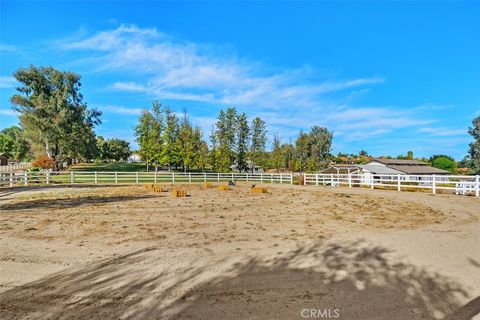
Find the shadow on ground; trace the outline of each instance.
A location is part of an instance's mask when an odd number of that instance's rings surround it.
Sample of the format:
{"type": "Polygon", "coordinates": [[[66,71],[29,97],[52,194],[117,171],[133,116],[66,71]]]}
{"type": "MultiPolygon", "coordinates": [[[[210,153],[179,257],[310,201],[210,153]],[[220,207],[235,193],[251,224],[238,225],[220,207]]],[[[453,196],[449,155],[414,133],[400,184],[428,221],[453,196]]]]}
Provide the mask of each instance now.
{"type": "Polygon", "coordinates": [[[162,250],[150,248],[81,268],[69,269],[29,284],[0,293],[0,319],[22,318],[43,319],[272,319],[303,319],[301,313],[303,309],[338,309],[339,319],[397,319],[435,319],[466,320],[479,311],[478,298],[462,306],[460,300],[466,301],[467,293],[449,279],[408,264],[390,262],[386,249],[370,245],[363,241],[339,243],[315,243],[272,258],[244,258],[229,264],[222,260],[206,263],[192,263],[188,268],[162,264],[162,250]]]}
{"type": "Polygon", "coordinates": [[[57,196],[54,198],[48,198],[48,197],[37,199],[21,200],[11,203],[0,204],[0,210],[17,210],[40,209],[65,208],[82,206],[82,205],[86,206],[96,204],[131,201],[159,197],[159,195],[147,194],[142,195],[131,195],[119,196],[83,195],[80,197],[65,197],[57,196]]]}

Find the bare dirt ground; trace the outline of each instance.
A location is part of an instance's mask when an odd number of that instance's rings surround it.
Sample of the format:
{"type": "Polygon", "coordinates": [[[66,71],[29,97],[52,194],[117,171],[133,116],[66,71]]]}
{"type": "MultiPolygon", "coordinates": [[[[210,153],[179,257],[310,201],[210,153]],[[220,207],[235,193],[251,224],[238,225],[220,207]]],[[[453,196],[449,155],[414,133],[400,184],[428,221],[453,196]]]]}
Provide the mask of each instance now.
{"type": "Polygon", "coordinates": [[[480,200],[470,197],[359,189],[270,185],[268,194],[250,194],[250,184],[242,184],[227,192],[198,185],[183,185],[190,197],[174,199],[169,192],[154,193],[141,186],[92,186],[24,188],[0,192],[0,319],[285,319],[328,318],[347,319],[471,319],[480,309],[480,200]]]}

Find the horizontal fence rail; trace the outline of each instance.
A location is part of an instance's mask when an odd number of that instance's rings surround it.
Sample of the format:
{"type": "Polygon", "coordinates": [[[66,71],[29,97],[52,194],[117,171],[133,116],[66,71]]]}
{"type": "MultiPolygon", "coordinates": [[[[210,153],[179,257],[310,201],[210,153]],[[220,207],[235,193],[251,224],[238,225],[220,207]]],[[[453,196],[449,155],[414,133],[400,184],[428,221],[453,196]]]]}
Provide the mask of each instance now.
{"type": "Polygon", "coordinates": [[[0,173],[0,187],[4,187],[11,188],[15,186],[24,186],[48,184],[124,184],[167,183],[183,183],[206,182],[239,181],[267,183],[293,184],[293,175],[284,173],[229,173],[169,172],[116,172],[74,171],[52,172],[48,171],[38,172],[32,172],[25,171],[19,172],[0,173]]]}
{"type": "Polygon", "coordinates": [[[304,185],[323,185],[339,187],[339,186],[358,187],[367,187],[373,189],[387,189],[401,191],[418,191],[425,190],[434,194],[442,190],[460,195],[474,195],[479,198],[480,192],[480,176],[438,175],[411,175],[395,174],[391,175],[385,174],[352,173],[350,174],[304,174],[304,185]]]}

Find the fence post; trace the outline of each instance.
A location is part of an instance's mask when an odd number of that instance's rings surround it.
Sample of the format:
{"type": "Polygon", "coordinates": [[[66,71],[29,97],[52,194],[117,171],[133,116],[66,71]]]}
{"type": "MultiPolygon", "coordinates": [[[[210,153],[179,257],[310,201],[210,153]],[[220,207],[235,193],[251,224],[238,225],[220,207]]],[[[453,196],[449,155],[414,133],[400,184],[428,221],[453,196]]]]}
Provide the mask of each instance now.
{"type": "Polygon", "coordinates": [[[94,183],[97,184],[98,182],[98,175],[96,170],[94,173],[94,183]]]}
{"type": "Polygon", "coordinates": [[[348,184],[351,189],[352,186],[352,174],[350,173],[348,173],[348,184]]]}
{"type": "Polygon", "coordinates": [[[248,183],[249,179],[248,172],[246,172],[246,180],[248,183]]]}
{"type": "Polygon", "coordinates": [[[204,171],[203,175],[204,173],[204,182],[207,182],[207,175],[204,171]]]}
{"type": "Polygon", "coordinates": [[[172,183],[175,183],[175,172],[172,172],[172,183]]]}
{"type": "Polygon", "coordinates": [[[28,172],[26,171],[24,171],[24,185],[27,186],[28,184],[28,172]]]}
{"type": "Polygon", "coordinates": [[[283,176],[281,172],[280,175],[280,184],[283,184],[283,176]]]}
{"type": "Polygon", "coordinates": [[[48,171],[46,171],[46,184],[49,184],[50,180],[50,172],[48,171]]]}
{"type": "Polygon", "coordinates": [[[273,183],[273,174],[271,174],[270,182],[273,183]]]}
{"type": "Polygon", "coordinates": [[[301,174],[303,177],[303,183],[305,187],[307,184],[307,180],[306,182],[307,177],[306,174],[302,173],[301,174]]]}
{"type": "Polygon", "coordinates": [[[138,185],[139,181],[139,174],[137,170],[136,175],[136,182],[138,185]]]}
{"type": "Polygon", "coordinates": [[[189,183],[191,183],[191,174],[189,171],[188,175],[189,179],[189,183]]]}
{"type": "Polygon", "coordinates": [[[435,194],[436,194],[436,182],[435,175],[432,175],[432,193],[435,194]]]}
{"type": "Polygon", "coordinates": [[[118,184],[118,172],[115,172],[115,183],[118,184]]]}
{"type": "Polygon", "coordinates": [[[155,170],[154,175],[154,183],[157,183],[157,170],[155,170]]]}
{"type": "Polygon", "coordinates": [[[232,181],[234,181],[234,173],[232,172],[231,182],[232,181]]]}
{"type": "Polygon", "coordinates": [[[290,173],[290,184],[293,184],[293,175],[294,174],[290,173]]]}
{"type": "Polygon", "coordinates": [[[10,172],[9,181],[10,188],[14,187],[13,186],[13,172],[10,172]]]}
{"type": "Polygon", "coordinates": [[[263,173],[260,173],[260,182],[263,182],[263,173]]]}
{"type": "Polygon", "coordinates": [[[401,190],[401,180],[400,180],[401,178],[399,173],[397,176],[397,191],[400,192],[401,190]]]}
{"type": "Polygon", "coordinates": [[[217,173],[217,181],[220,182],[220,173],[217,173]]]}
{"type": "Polygon", "coordinates": [[[370,174],[371,178],[371,189],[374,189],[374,183],[375,183],[374,179],[374,175],[372,173],[370,174]]]}
{"type": "Polygon", "coordinates": [[[73,170],[71,171],[70,180],[71,184],[74,184],[74,171],[73,170]]]}
{"type": "Polygon", "coordinates": [[[318,178],[318,173],[316,173],[315,177],[316,183],[315,181],[316,185],[317,187],[319,183],[318,178]]]}
{"type": "Polygon", "coordinates": [[[333,186],[333,180],[334,182],[333,175],[333,174],[330,175],[331,179],[330,178],[331,182],[331,186],[333,186]]]}
{"type": "Polygon", "coordinates": [[[476,197],[479,197],[480,195],[480,176],[478,175],[476,175],[476,189],[475,193],[476,197]]]}

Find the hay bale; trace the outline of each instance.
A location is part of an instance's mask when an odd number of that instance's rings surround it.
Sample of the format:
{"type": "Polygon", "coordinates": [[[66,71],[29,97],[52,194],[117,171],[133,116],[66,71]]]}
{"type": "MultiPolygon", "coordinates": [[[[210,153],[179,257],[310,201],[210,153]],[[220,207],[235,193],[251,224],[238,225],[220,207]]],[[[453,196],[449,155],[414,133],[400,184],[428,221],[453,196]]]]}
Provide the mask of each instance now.
{"type": "Polygon", "coordinates": [[[173,190],[172,192],[172,196],[175,197],[186,197],[187,195],[186,190],[180,190],[176,189],[178,190],[173,190]]]}
{"type": "Polygon", "coordinates": [[[230,188],[228,186],[224,185],[220,185],[219,187],[218,185],[218,190],[225,191],[230,190],[230,188]]]}
{"type": "Polygon", "coordinates": [[[267,193],[268,191],[268,189],[264,187],[253,187],[255,188],[251,188],[251,193],[267,193]]]}
{"type": "Polygon", "coordinates": [[[202,184],[203,188],[211,188],[215,186],[210,183],[206,182],[205,182],[202,184]]]}
{"type": "Polygon", "coordinates": [[[145,187],[147,189],[152,189],[156,186],[153,184],[146,184],[145,187]]]}
{"type": "Polygon", "coordinates": [[[153,192],[162,192],[165,190],[160,186],[153,186],[153,192]]]}

